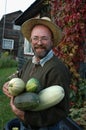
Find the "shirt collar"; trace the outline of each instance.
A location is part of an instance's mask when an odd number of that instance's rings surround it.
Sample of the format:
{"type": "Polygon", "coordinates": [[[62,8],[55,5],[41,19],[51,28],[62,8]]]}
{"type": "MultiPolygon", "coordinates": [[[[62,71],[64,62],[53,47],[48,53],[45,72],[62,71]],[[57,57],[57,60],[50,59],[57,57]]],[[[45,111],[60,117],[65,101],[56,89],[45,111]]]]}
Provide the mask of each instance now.
{"type": "Polygon", "coordinates": [[[43,67],[45,63],[53,57],[53,51],[51,51],[53,50],[49,51],[49,53],[43,58],[38,62],[35,56],[33,56],[32,61],[32,63],[37,64],[39,64],[43,67]]]}

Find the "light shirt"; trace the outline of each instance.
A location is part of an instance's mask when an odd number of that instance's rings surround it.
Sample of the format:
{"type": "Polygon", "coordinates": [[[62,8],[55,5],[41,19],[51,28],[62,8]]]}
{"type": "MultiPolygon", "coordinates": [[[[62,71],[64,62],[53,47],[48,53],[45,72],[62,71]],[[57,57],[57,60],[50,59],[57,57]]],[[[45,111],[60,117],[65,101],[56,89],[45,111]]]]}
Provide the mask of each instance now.
{"type": "Polygon", "coordinates": [[[35,56],[33,56],[32,61],[32,63],[37,64],[39,64],[43,67],[46,62],[52,58],[54,53],[53,53],[52,49],[50,52],[49,50],[49,53],[43,58],[38,62],[35,56]]]}

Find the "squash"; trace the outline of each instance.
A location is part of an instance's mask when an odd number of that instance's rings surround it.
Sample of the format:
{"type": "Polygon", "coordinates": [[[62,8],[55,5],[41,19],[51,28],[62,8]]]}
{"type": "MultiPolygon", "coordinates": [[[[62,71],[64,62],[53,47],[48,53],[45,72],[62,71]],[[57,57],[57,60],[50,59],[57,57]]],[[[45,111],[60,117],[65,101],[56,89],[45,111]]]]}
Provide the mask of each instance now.
{"type": "Polygon", "coordinates": [[[39,100],[40,102],[35,109],[31,110],[34,111],[39,111],[50,108],[51,107],[61,102],[65,95],[64,89],[60,86],[56,85],[52,86],[51,86],[40,91],[38,95],[39,96],[39,100]]]}
{"type": "Polygon", "coordinates": [[[8,86],[8,90],[11,95],[16,96],[20,94],[20,93],[24,91],[25,87],[25,85],[24,81],[20,78],[13,78],[9,81],[8,86]]]}
{"type": "Polygon", "coordinates": [[[22,110],[30,110],[38,106],[39,102],[39,98],[37,94],[35,93],[29,92],[25,92],[19,95],[14,98],[14,105],[18,108],[22,110]]]}
{"type": "Polygon", "coordinates": [[[26,91],[29,92],[37,92],[40,88],[41,85],[40,84],[39,80],[38,80],[35,78],[31,78],[27,81],[26,86],[26,91]]]}
{"type": "Polygon", "coordinates": [[[32,92],[26,92],[19,95],[14,98],[14,105],[18,108],[22,110],[26,110],[37,111],[41,111],[49,108],[61,102],[65,95],[64,89],[60,86],[56,85],[52,85],[54,86],[51,86],[42,90],[37,94],[32,92]]]}

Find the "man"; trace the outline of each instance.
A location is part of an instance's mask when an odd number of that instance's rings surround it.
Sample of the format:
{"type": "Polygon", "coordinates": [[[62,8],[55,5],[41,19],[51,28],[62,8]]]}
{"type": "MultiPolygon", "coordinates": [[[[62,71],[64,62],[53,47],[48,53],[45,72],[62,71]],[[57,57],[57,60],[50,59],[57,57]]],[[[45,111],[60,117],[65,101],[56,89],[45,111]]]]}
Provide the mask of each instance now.
{"type": "Polygon", "coordinates": [[[22,78],[26,83],[30,78],[32,78],[33,77],[39,80],[41,84],[41,87],[39,91],[50,86],[54,85],[58,85],[62,86],[65,92],[65,96],[63,100],[58,104],[48,109],[41,111],[34,112],[30,111],[22,111],[16,108],[13,103],[13,98],[8,92],[7,83],[4,85],[3,90],[6,95],[10,97],[11,97],[11,103],[10,103],[12,110],[16,115],[24,124],[28,129],[35,130],[58,130],[59,128],[59,124],[63,119],[67,117],[69,109],[69,91],[70,79],[70,75],[67,67],[54,55],[53,50],[52,52],[53,47],[57,46],[61,40],[62,38],[62,33],[58,26],[52,23],[50,19],[46,17],[42,17],[44,18],[33,18],[27,21],[23,24],[21,29],[24,36],[25,37],[30,41],[34,54],[33,58],[28,61],[24,66],[20,72],[19,71],[18,77],[22,78]],[[29,127],[30,125],[30,129],[29,127]]]}

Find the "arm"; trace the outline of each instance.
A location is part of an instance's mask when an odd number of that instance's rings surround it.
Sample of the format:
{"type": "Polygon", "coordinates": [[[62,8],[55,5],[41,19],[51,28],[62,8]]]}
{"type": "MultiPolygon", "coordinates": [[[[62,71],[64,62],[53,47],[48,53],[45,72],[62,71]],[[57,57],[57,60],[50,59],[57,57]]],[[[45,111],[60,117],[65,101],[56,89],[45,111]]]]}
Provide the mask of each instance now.
{"type": "Polygon", "coordinates": [[[22,120],[24,120],[24,111],[20,111],[22,110],[16,108],[14,104],[14,97],[11,97],[10,104],[12,110],[15,114],[17,117],[18,117],[22,120]]]}

